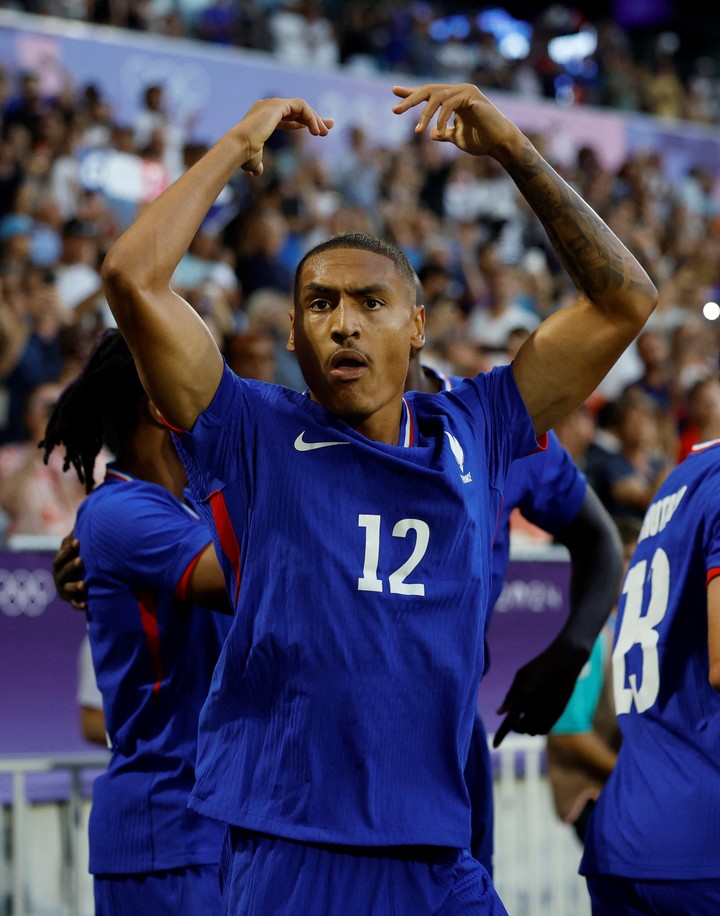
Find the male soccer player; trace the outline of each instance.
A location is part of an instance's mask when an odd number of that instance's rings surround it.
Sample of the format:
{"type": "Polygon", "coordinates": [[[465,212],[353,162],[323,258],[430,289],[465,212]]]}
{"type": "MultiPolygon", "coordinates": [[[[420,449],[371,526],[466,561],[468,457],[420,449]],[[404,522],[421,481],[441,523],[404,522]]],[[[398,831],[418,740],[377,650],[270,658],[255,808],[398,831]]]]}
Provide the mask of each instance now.
{"type": "Polygon", "coordinates": [[[613,653],[613,690],[622,740],[617,762],[590,816],[581,871],[586,876],[594,915],[609,916],[621,913],[688,914],[707,916],[720,912],[720,661],[720,439],[697,445],[663,482],[647,511],[620,595],[613,653]]]}
{"type": "Polygon", "coordinates": [[[236,377],[228,369],[201,318],[170,288],[171,275],[217,194],[239,168],[260,174],[264,142],[278,127],[325,135],[331,126],[302,99],[267,99],[254,104],[239,124],[147,209],[113,246],[103,266],[105,289],[119,326],[132,349],[147,391],[172,426],[189,478],[215,539],[236,612],[201,719],[197,780],[190,806],[231,826],[224,879],[227,913],[413,913],[505,912],[483,867],[467,853],[470,811],[463,774],[483,656],[483,624],[489,598],[492,539],[510,461],[537,448],[537,437],[587,397],[646,321],[656,302],[656,290],[636,259],[540,156],[525,136],[472,85],[396,88],[398,115],[420,104],[419,133],[438,115],[432,135],[474,155],[491,155],[503,164],[546,228],[579,291],[576,304],[555,314],[527,341],[512,364],[466,382],[444,396],[403,395],[410,349],[422,346],[424,313],[415,303],[414,272],[402,253],[378,240],[354,235],[329,240],[308,253],[297,268],[290,340],[308,385],[308,395],[236,377]]]}
{"type": "MultiPolygon", "coordinates": [[[[547,448],[513,462],[506,477],[501,514],[493,543],[491,592],[486,627],[502,589],[510,555],[510,514],[518,506],[527,519],[549,533],[568,548],[571,564],[570,615],[561,631],[546,649],[519,670],[503,705],[509,711],[494,741],[497,747],[511,728],[540,734],[548,732],[568,702],[580,671],[615,603],[622,571],[622,548],[615,523],[551,429],[547,438],[547,448]],[[522,710],[522,718],[516,722],[514,709],[522,710]]],[[[477,710],[465,773],[472,809],[471,851],[492,876],[494,814],[491,765],[484,724],[477,710]]],[[[419,350],[411,351],[406,389],[434,393],[451,390],[462,382],[462,378],[444,375],[422,364],[419,350]]],[[[422,288],[416,284],[417,301],[422,301],[422,288]]],[[[486,648],[485,672],[490,662],[486,648]]]]}
{"type": "Polygon", "coordinates": [[[221,825],[188,809],[187,800],[195,778],[198,719],[229,624],[229,615],[211,613],[196,604],[228,609],[227,595],[206,525],[184,498],[185,473],[167,429],[142,388],[132,356],[122,335],[112,328],[99,341],[82,372],[65,388],[49,419],[43,443],[46,457],[62,443],[68,468],[72,465],[90,494],[80,507],[74,530],[81,543],[88,590],[88,634],[111,752],[108,769],[95,779],[89,827],[90,870],[93,875],[97,916],[146,913],[156,916],[212,916],[221,912],[218,866],[224,832],[221,825]],[[117,451],[101,486],[93,488],[96,459],[104,444],[117,451]]]}

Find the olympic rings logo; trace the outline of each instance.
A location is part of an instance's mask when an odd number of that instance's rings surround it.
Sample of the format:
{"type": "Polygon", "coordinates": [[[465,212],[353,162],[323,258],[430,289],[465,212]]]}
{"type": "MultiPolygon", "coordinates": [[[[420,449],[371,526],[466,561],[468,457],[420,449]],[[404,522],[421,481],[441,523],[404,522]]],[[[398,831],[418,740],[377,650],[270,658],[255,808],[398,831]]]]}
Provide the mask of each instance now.
{"type": "Polygon", "coordinates": [[[12,571],[0,568],[0,610],[8,616],[12,617],[24,614],[31,617],[36,617],[43,613],[56,594],[54,582],[51,574],[45,569],[36,569],[32,570],[18,569],[12,571]]]}

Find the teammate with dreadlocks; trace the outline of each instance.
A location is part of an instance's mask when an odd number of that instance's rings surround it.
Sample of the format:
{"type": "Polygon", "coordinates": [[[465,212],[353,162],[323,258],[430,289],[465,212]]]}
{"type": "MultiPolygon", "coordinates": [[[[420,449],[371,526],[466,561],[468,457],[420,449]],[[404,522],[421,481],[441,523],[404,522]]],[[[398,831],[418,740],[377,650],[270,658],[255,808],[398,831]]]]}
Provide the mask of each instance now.
{"type": "Polygon", "coordinates": [[[195,609],[193,603],[229,610],[224,581],[205,525],[184,498],[185,474],[166,426],[142,387],[131,355],[120,333],[111,329],[100,339],[83,372],[63,392],[49,420],[43,443],[46,459],[57,446],[65,445],[65,468],[74,467],[89,494],[78,512],[76,527],[88,596],[88,630],[112,753],[107,771],[95,780],[90,825],[90,870],[94,877],[96,913],[100,916],[138,912],[193,916],[221,912],[218,873],[222,826],[186,808],[194,781],[198,719],[230,620],[229,616],[195,609]],[[115,454],[102,485],[94,489],[94,464],[104,442],[115,454]]]}

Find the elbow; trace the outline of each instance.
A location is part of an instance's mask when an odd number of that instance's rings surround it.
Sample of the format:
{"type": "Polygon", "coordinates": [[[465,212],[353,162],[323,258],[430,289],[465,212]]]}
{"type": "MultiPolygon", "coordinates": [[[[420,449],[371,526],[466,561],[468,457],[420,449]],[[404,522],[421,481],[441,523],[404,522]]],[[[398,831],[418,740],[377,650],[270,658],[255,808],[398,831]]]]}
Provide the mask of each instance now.
{"type": "Polygon", "coordinates": [[[120,327],[124,317],[132,311],[133,305],[143,298],[143,285],[142,278],[131,263],[130,259],[111,249],[107,255],[102,266],[101,275],[104,293],[112,312],[120,327]]]}
{"type": "Polygon", "coordinates": [[[101,277],[104,291],[108,297],[126,293],[128,288],[133,283],[132,270],[128,260],[114,248],[110,249],[104,260],[101,270],[101,277]]]}
{"type": "Polygon", "coordinates": [[[632,313],[635,319],[635,323],[638,333],[640,332],[654,311],[659,301],[659,294],[657,288],[647,275],[645,274],[643,279],[638,283],[633,296],[632,313]]]}
{"type": "Polygon", "coordinates": [[[107,254],[103,263],[100,275],[105,293],[112,307],[112,300],[127,291],[127,287],[131,282],[131,276],[129,266],[123,257],[117,255],[112,248],[107,254]]]}

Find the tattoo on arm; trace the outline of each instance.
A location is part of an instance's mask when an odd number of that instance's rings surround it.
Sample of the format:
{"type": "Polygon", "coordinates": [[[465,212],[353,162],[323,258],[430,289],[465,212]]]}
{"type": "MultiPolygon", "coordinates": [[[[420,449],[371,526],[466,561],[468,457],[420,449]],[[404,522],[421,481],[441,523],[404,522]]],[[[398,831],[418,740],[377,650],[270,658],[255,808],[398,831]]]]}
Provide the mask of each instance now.
{"type": "Polygon", "coordinates": [[[647,283],[644,273],[625,246],[585,201],[563,180],[558,181],[556,173],[529,143],[522,160],[513,164],[509,170],[520,191],[542,223],[565,269],[576,286],[590,301],[595,302],[616,292],[645,288],[647,283]]]}

